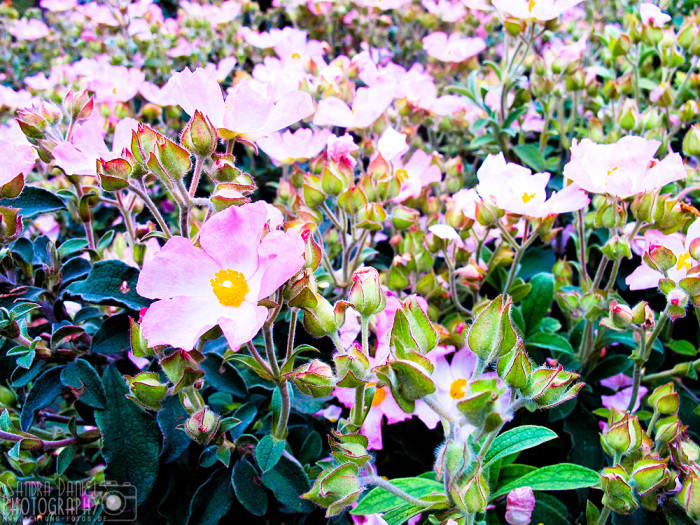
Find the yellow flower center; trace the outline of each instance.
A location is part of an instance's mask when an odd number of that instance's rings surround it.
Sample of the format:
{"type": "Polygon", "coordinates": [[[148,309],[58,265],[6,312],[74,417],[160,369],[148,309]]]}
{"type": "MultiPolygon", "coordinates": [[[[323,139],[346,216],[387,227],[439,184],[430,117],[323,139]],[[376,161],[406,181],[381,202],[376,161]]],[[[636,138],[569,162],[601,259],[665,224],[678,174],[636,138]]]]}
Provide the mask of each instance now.
{"type": "Polygon", "coordinates": [[[685,266],[685,270],[688,271],[691,269],[692,265],[690,260],[691,256],[688,251],[679,255],[677,263],[677,270],[682,270],[685,266]]]}
{"type": "Polygon", "coordinates": [[[528,9],[530,13],[532,12],[536,4],[536,1],[534,0],[530,0],[528,5],[528,9]]]}
{"type": "Polygon", "coordinates": [[[460,399],[464,397],[466,393],[467,381],[464,379],[457,379],[452,382],[450,386],[450,396],[454,399],[460,399]]]}
{"type": "Polygon", "coordinates": [[[607,171],[607,176],[609,176],[613,173],[618,170],[618,167],[616,166],[607,171]]]}
{"type": "Polygon", "coordinates": [[[525,193],[524,193],[522,197],[522,201],[526,204],[536,196],[536,194],[534,193],[529,193],[531,194],[525,193]]]}
{"type": "Polygon", "coordinates": [[[409,178],[408,174],[406,170],[402,168],[396,170],[395,175],[398,180],[400,184],[402,184],[409,178]]]}
{"type": "Polygon", "coordinates": [[[221,304],[227,306],[232,306],[236,307],[240,306],[249,290],[247,282],[244,275],[240,272],[229,269],[223,270],[217,272],[214,278],[210,280],[213,291],[221,304]]]}
{"type": "Polygon", "coordinates": [[[386,397],[386,387],[382,387],[375,390],[372,402],[372,406],[377,406],[381,404],[384,400],[386,397]]]}
{"type": "Polygon", "coordinates": [[[297,59],[297,60],[301,58],[301,55],[297,52],[293,52],[291,56],[292,59],[297,59]]]}

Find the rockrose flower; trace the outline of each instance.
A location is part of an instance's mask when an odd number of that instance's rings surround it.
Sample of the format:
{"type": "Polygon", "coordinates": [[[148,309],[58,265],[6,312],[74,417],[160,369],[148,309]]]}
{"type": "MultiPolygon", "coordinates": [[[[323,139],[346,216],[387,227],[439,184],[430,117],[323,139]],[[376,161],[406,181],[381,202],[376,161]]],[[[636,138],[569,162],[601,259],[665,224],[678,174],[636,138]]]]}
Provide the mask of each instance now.
{"type": "Polygon", "coordinates": [[[489,155],[477,172],[479,183],[476,188],[479,195],[487,202],[493,203],[499,208],[511,213],[537,218],[542,218],[550,215],[580,210],[588,204],[589,200],[585,193],[575,184],[567,186],[562,190],[554,193],[547,200],[546,187],[551,176],[547,173],[539,173],[533,174],[528,168],[506,161],[502,153],[496,155],[489,155]]]}
{"type": "Polygon", "coordinates": [[[557,18],[566,11],[572,7],[582,2],[584,0],[493,0],[494,7],[514,17],[524,19],[535,19],[545,21],[557,18]]]}
{"type": "Polygon", "coordinates": [[[178,236],[171,238],[151,261],[145,263],[137,284],[137,292],[144,297],[158,300],[149,307],[143,319],[142,330],[150,345],[169,345],[187,350],[192,349],[201,336],[216,325],[220,327],[231,348],[235,350],[252,339],[264,324],[269,310],[257,303],[274,293],[279,287],[301,269],[304,263],[304,243],[299,233],[294,230],[283,231],[277,229],[283,221],[279,211],[264,202],[256,202],[238,207],[231,207],[215,215],[204,224],[200,233],[200,247],[195,246],[189,239],[178,236]]]}
{"type": "Polygon", "coordinates": [[[443,32],[436,32],[426,36],[422,40],[423,46],[429,56],[441,61],[458,63],[478,54],[486,49],[486,44],[483,39],[462,37],[459,33],[453,33],[449,35],[443,32]]]}
{"type": "Polygon", "coordinates": [[[627,136],[612,144],[598,144],[589,139],[584,139],[579,142],[574,141],[571,148],[571,160],[564,166],[564,176],[591,193],[608,194],[622,198],[626,198],[662,187],[671,182],[685,178],[687,174],[680,155],[675,152],[658,161],[654,157],[662,142],[656,140],[650,140],[636,136],[627,136]]]}
{"type": "Polygon", "coordinates": [[[274,163],[284,165],[313,158],[324,150],[331,132],[327,129],[316,131],[309,129],[299,129],[293,133],[288,130],[283,133],[274,133],[269,136],[258,141],[258,147],[262,150],[272,159],[274,163]]]}

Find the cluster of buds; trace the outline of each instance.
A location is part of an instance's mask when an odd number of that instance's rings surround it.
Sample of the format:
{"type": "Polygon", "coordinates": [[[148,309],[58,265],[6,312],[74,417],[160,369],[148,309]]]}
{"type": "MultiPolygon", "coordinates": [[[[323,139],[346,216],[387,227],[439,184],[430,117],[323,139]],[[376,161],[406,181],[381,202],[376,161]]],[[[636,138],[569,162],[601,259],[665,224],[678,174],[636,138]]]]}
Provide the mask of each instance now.
{"type": "Polygon", "coordinates": [[[667,234],[675,232],[681,229],[694,216],[686,209],[685,209],[679,199],[675,198],[668,194],[661,194],[661,190],[656,190],[647,192],[635,196],[630,205],[630,210],[637,221],[651,224],[653,228],[667,234]]]}
{"type": "Polygon", "coordinates": [[[324,469],[318,477],[310,490],[301,496],[327,508],[326,517],[337,515],[357,502],[363,490],[360,480],[360,473],[364,466],[370,461],[371,457],[367,451],[368,439],[363,435],[356,433],[343,434],[333,431],[329,441],[334,462],[333,466],[324,469]]]}
{"type": "Polygon", "coordinates": [[[490,492],[489,485],[484,475],[480,460],[475,455],[470,444],[462,440],[450,439],[438,450],[435,466],[437,479],[444,479],[445,487],[452,501],[464,513],[475,513],[484,512],[488,503],[490,492]]]}
{"type": "Polygon", "coordinates": [[[608,317],[602,320],[601,324],[613,330],[623,332],[631,328],[638,330],[649,330],[654,324],[654,314],[646,301],[642,301],[633,307],[620,303],[616,300],[611,300],[609,307],[609,312],[608,317]]]}

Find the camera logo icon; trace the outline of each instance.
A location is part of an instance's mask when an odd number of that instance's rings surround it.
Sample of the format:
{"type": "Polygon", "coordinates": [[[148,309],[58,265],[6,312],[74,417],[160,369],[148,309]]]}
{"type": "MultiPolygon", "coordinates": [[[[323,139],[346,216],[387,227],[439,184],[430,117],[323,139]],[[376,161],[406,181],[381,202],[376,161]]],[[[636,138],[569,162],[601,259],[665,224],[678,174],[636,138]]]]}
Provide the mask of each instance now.
{"type": "Polygon", "coordinates": [[[120,483],[105,481],[105,482],[97,484],[92,487],[92,501],[100,504],[102,510],[99,520],[103,522],[111,523],[122,522],[134,522],[137,517],[137,491],[135,486],[129,483],[120,483]]]}

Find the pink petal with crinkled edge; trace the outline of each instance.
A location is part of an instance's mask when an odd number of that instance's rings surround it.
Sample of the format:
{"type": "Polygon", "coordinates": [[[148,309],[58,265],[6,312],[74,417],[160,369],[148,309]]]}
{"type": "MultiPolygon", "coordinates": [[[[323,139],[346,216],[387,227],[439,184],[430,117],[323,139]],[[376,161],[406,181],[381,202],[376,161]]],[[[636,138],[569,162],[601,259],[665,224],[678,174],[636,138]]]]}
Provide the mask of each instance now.
{"type": "Polygon", "coordinates": [[[137,291],[141,296],[153,299],[163,299],[179,296],[204,297],[216,301],[210,281],[221,267],[203,250],[194,246],[191,241],[179,236],[175,236],[168,240],[163,248],[148,262],[144,266],[139,276],[137,284],[137,291]]]}
{"type": "Polygon", "coordinates": [[[630,274],[625,280],[631,290],[639,290],[653,288],[657,287],[660,279],[664,277],[664,276],[661,272],[654,270],[646,265],[641,265],[630,274]]]}
{"type": "Polygon", "coordinates": [[[434,429],[440,421],[440,416],[426,403],[422,400],[417,400],[415,406],[414,415],[420,419],[429,429],[434,429]]]}
{"type": "Polygon", "coordinates": [[[188,115],[193,116],[197,109],[208,117],[217,128],[222,126],[225,110],[224,100],[221,88],[212,73],[198,67],[193,73],[189,68],[185,68],[182,72],[174,73],[162,89],[162,95],[169,99],[176,101],[188,115]]]}
{"type": "Polygon", "coordinates": [[[221,305],[215,298],[205,297],[191,297],[180,296],[169,299],[160,300],[154,303],[149,307],[144,317],[141,328],[149,346],[168,345],[190,351],[196,344],[199,338],[210,329],[217,325],[222,317],[229,315],[238,315],[234,308],[221,305]]]}
{"type": "Polygon", "coordinates": [[[320,101],[313,121],[314,125],[319,126],[337,126],[346,128],[351,127],[353,119],[352,111],[345,102],[336,97],[331,96],[320,101]]]}
{"type": "Polygon", "coordinates": [[[274,105],[267,121],[259,128],[245,134],[246,138],[253,140],[266,136],[273,132],[283,129],[313,114],[315,109],[310,94],[300,91],[291,91],[280,96],[280,100],[274,105]]]}
{"type": "Polygon", "coordinates": [[[226,308],[234,313],[219,319],[218,323],[229,345],[233,351],[237,351],[242,345],[253,339],[258,332],[262,327],[266,320],[268,312],[267,308],[249,303],[248,301],[244,301],[240,306],[235,308],[232,307],[226,308]]]}
{"type": "Polygon", "coordinates": [[[224,268],[241,272],[248,277],[253,276],[258,269],[258,250],[263,229],[268,215],[268,211],[266,203],[260,201],[237,207],[231,207],[215,215],[206,222],[202,228],[200,236],[200,243],[203,249],[224,268]]]}

